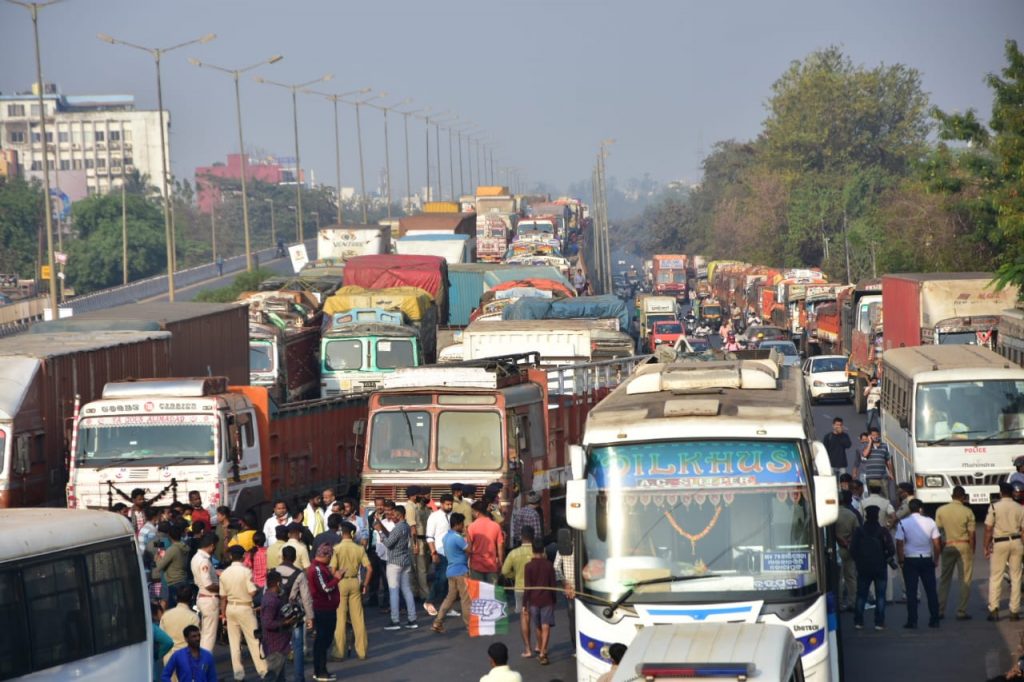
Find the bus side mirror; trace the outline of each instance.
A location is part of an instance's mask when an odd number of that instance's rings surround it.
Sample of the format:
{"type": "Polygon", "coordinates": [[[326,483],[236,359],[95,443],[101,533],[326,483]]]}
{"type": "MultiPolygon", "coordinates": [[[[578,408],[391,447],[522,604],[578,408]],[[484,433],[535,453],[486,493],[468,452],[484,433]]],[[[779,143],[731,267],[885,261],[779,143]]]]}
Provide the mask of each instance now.
{"type": "Polygon", "coordinates": [[[583,479],[585,466],[585,452],[582,446],[578,445],[570,445],[569,450],[569,456],[571,473],[573,479],[583,479]]]}
{"type": "Polygon", "coordinates": [[[831,463],[826,449],[822,442],[816,440],[811,442],[811,453],[816,473],[822,475],[830,474],[832,470],[831,463]]]}
{"type": "Polygon", "coordinates": [[[570,530],[566,528],[561,528],[557,534],[557,549],[559,554],[563,556],[569,556],[573,554],[573,550],[572,535],[570,530]]]}
{"type": "Polygon", "coordinates": [[[357,420],[353,423],[352,430],[353,435],[360,436],[365,435],[366,421],[361,419],[357,420]]]}
{"type": "Polygon", "coordinates": [[[814,501],[818,527],[824,527],[834,524],[837,520],[839,511],[838,494],[838,484],[836,478],[830,474],[821,476],[814,476],[814,501]]]}
{"type": "Polygon", "coordinates": [[[566,520],[569,526],[577,530],[585,531],[587,526],[586,497],[586,489],[587,481],[583,478],[578,478],[566,482],[566,520]]]}
{"type": "Polygon", "coordinates": [[[29,445],[30,441],[28,436],[22,435],[17,438],[16,443],[16,449],[14,453],[13,472],[19,475],[27,475],[30,471],[30,450],[29,445]]]}

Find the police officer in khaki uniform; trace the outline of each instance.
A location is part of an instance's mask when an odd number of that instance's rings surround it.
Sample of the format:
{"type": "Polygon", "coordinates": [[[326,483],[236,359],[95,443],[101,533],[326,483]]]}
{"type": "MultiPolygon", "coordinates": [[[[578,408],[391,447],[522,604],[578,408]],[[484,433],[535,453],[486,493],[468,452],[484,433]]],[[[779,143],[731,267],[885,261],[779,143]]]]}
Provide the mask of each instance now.
{"type": "Polygon", "coordinates": [[[850,548],[854,532],[861,524],[860,518],[852,509],[852,495],[849,490],[840,491],[840,500],[839,515],[834,527],[836,540],[839,546],[839,553],[842,564],[841,595],[840,605],[842,611],[853,611],[856,597],[857,574],[855,561],[850,552],[850,548]]]}
{"type": "Polygon", "coordinates": [[[1001,482],[1000,487],[1001,499],[990,506],[985,521],[985,531],[984,550],[986,558],[990,560],[988,620],[998,621],[1002,582],[1005,569],[1008,563],[1010,575],[1010,599],[1009,604],[1010,620],[1020,620],[1022,564],[1024,557],[1024,544],[1020,541],[1024,529],[1024,507],[1012,499],[1013,489],[1009,483],[1001,482]]]}
{"type": "Polygon", "coordinates": [[[334,639],[335,655],[340,658],[344,658],[347,652],[346,645],[346,619],[350,617],[354,636],[354,646],[359,660],[367,657],[368,641],[365,625],[362,598],[368,593],[373,571],[370,561],[364,548],[353,540],[356,530],[354,524],[346,521],[341,524],[342,541],[335,545],[329,566],[340,577],[339,586],[340,600],[337,612],[337,622],[334,639]],[[365,576],[360,583],[359,568],[365,568],[365,576]]]}
{"type": "Polygon", "coordinates": [[[245,671],[241,656],[241,638],[244,637],[258,675],[262,678],[267,674],[267,665],[261,655],[260,641],[255,632],[259,627],[253,607],[253,596],[257,593],[257,588],[252,579],[252,571],[242,563],[245,551],[239,544],[227,548],[233,563],[222,572],[220,579],[221,609],[221,618],[226,621],[232,667],[235,680],[245,680],[245,671]]]}
{"type": "Polygon", "coordinates": [[[218,577],[214,569],[212,561],[212,555],[215,551],[219,541],[217,535],[211,532],[202,536],[199,542],[199,547],[190,564],[192,575],[197,588],[197,608],[201,616],[201,638],[200,647],[212,652],[216,642],[219,619],[219,590],[218,577]]]}
{"type": "Polygon", "coordinates": [[[967,620],[972,617],[966,612],[973,572],[973,559],[976,542],[975,538],[976,524],[975,515],[967,504],[967,494],[962,486],[955,486],[952,493],[952,501],[938,508],[935,516],[937,525],[942,535],[940,543],[942,547],[939,591],[940,617],[944,617],[944,613],[947,602],[953,576],[955,570],[958,576],[960,591],[956,616],[957,620],[967,620]]]}

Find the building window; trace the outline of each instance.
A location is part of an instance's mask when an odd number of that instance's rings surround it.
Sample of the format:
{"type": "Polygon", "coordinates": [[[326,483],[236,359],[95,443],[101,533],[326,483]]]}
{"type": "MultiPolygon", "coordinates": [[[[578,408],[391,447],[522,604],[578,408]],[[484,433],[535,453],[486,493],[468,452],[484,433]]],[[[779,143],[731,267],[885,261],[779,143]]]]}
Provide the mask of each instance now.
{"type": "Polygon", "coordinates": [[[98,142],[104,142],[105,140],[105,135],[104,131],[96,131],[95,134],[95,141],[98,142]]]}
{"type": "MultiPolygon", "coordinates": [[[[41,140],[41,134],[38,132],[32,132],[32,143],[39,143],[41,140]]],[[[52,144],[53,140],[53,132],[46,132],[46,140],[48,144],[52,144]]]]}
{"type": "Polygon", "coordinates": [[[58,134],[58,141],[62,143],[66,143],[70,141],[70,136],[69,132],[65,131],[59,131],[58,134]]]}
{"type": "Polygon", "coordinates": [[[111,159],[111,167],[118,168],[122,165],[122,162],[120,158],[115,157],[111,159]]]}
{"type": "Polygon", "coordinates": [[[131,129],[125,129],[123,132],[123,137],[125,142],[131,142],[132,140],[132,133],[131,129]]]}
{"type": "Polygon", "coordinates": [[[33,160],[30,167],[32,171],[38,171],[42,170],[42,166],[41,161],[37,160],[33,160]]]}
{"type": "Polygon", "coordinates": [[[30,107],[31,116],[34,117],[38,117],[40,114],[40,109],[38,104],[32,104],[30,107]]]}
{"type": "Polygon", "coordinates": [[[80,159],[73,159],[72,162],[72,169],[75,170],[81,170],[82,168],[82,160],[80,159]]]}
{"type": "Polygon", "coordinates": [[[126,166],[134,164],[133,163],[133,157],[131,156],[125,156],[124,159],[124,163],[126,166]]]}
{"type": "Polygon", "coordinates": [[[85,168],[88,169],[93,169],[94,167],[94,160],[90,158],[87,158],[84,160],[85,164],[85,168]]]}
{"type": "Polygon", "coordinates": [[[98,158],[96,161],[96,167],[99,168],[105,168],[106,166],[106,159],[102,158],[98,158]]]}
{"type": "Polygon", "coordinates": [[[121,141],[121,135],[120,131],[114,130],[115,131],[110,131],[109,140],[112,142],[121,141]]]}
{"type": "Polygon", "coordinates": [[[60,170],[65,171],[71,170],[71,164],[70,160],[66,159],[61,159],[59,163],[60,170]]]}
{"type": "Polygon", "coordinates": [[[8,116],[15,117],[20,117],[25,115],[25,108],[23,104],[9,104],[7,108],[7,112],[8,116]]]}
{"type": "Polygon", "coordinates": [[[23,144],[25,141],[25,133],[22,131],[10,131],[8,135],[8,141],[13,144],[23,144]]]}

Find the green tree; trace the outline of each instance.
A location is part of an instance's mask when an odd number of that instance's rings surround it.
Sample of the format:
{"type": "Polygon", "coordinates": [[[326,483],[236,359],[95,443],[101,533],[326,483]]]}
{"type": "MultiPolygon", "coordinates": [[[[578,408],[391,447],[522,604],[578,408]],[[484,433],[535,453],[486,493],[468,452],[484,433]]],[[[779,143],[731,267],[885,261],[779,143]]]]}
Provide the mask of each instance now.
{"type": "Polygon", "coordinates": [[[34,277],[41,241],[44,237],[43,220],[43,192],[38,182],[30,183],[19,177],[0,177],[0,273],[17,274],[24,278],[34,277]]]}
{"type": "MultiPolygon", "coordinates": [[[[72,213],[76,236],[68,246],[68,263],[66,267],[68,282],[80,294],[117,285],[122,282],[122,209],[120,192],[113,192],[106,195],[89,197],[74,203],[72,213]]],[[[133,280],[154,275],[166,271],[166,252],[162,208],[139,194],[126,194],[129,279],[133,280]]]]}

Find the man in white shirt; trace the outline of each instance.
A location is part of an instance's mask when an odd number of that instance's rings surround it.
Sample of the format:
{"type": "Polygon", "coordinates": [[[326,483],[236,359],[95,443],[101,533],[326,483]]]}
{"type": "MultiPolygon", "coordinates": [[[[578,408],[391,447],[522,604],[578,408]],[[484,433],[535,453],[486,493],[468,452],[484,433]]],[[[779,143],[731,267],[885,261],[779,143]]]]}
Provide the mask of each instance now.
{"type": "Polygon", "coordinates": [[[907,592],[907,622],[904,627],[910,629],[917,628],[918,580],[922,584],[928,601],[929,617],[929,628],[939,628],[939,607],[935,573],[941,553],[940,535],[934,520],[921,514],[923,503],[918,499],[912,499],[909,504],[911,514],[897,524],[895,537],[898,561],[902,569],[907,592]]]}
{"type": "Polygon", "coordinates": [[[492,667],[489,673],[480,678],[480,682],[522,682],[522,677],[520,673],[511,670],[508,664],[508,650],[505,644],[499,642],[495,642],[488,647],[488,655],[492,667]]]}
{"type": "Polygon", "coordinates": [[[440,498],[440,507],[430,514],[427,521],[425,535],[432,562],[434,566],[434,579],[428,597],[424,603],[425,610],[432,616],[436,616],[438,607],[447,595],[448,587],[446,574],[447,562],[444,552],[443,539],[450,529],[449,518],[453,510],[454,495],[444,493],[440,498]]]}
{"type": "Polygon", "coordinates": [[[308,502],[303,512],[303,524],[307,527],[314,538],[327,529],[324,514],[321,505],[322,498],[320,493],[314,491],[309,493],[308,502]]]}
{"type": "Polygon", "coordinates": [[[267,539],[266,547],[272,544],[276,538],[276,526],[287,526],[291,521],[288,506],[284,500],[278,499],[274,504],[272,516],[265,522],[263,529],[264,534],[267,539]]]}

